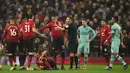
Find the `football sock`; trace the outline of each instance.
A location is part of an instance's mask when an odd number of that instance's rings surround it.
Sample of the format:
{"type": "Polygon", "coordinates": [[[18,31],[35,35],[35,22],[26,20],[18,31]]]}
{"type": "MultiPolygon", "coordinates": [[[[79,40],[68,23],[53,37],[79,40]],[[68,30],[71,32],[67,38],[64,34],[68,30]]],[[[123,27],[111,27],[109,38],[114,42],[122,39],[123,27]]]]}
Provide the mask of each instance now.
{"type": "Polygon", "coordinates": [[[121,56],[117,55],[116,57],[123,65],[127,65],[126,64],[122,58],[121,56]]]}
{"type": "Polygon", "coordinates": [[[110,65],[108,66],[112,67],[115,60],[115,56],[113,55],[111,55],[110,61],[110,65]]]}
{"type": "Polygon", "coordinates": [[[64,66],[65,56],[65,52],[62,52],[61,55],[62,59],[61,62],[63,68],[64,66]]]}
{"type": "Polygon", "coordinates": [[[33,56],[29,56],[28,59],[28,68],[30,68],[31,67],[32,57],[33,56]]]}
{"type": "Polygon", "coordinates": [[[75,57],[71,56],[70,57],[70,68],[73,68],[73,61],[74,59],[73,58],[75,57]]]}
{"type": "Polygon", "coordinates": [[[77,69],[78,65],[77,67],[78,64],[78,58],[79,57],[75,56],[75,64],[77,69]]]}
{"type": "Polygon", "coordinates": [[[80,56],[78,56],[78,68],[80,65],[80,56]]]}
{"type": "Polygon", "coordinates": [[[84,56],[84,66],[86,66],[88,59],[88,55],[84,56]]]}
{"type": "Polygon", "coordinates": [[[13,55],[9,56],[9,61],[11,68],[13,65],[13,56],[11,56],[13,55]]]}
{"type": "Polygon", "coordinates": [[[106,62],[106,65],[109,66],[109,60],[110,62],[109,57],[110,56],[106,56],[105,58],[106,62]]]}

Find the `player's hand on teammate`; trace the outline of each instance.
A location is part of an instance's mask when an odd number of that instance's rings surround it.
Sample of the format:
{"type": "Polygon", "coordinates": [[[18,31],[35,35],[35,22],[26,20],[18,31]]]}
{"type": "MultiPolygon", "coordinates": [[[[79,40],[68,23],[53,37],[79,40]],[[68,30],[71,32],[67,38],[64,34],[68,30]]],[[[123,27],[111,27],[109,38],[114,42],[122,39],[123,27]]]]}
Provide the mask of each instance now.
{"type": "Polygon", "coordinates": [[[46,38],[48,37],[43,34],[40,34],[40,37],[46,38]]]}
{"type": "Polygon", "coordinates": [[[104,44],[108,43],[108,40],[105,40],[104,44]]]}
{"type": "Polygon", "coordinates": [[[109,46],[109,43],[107,42],[105,43],[104,44],[104,45],[109,46]]]}

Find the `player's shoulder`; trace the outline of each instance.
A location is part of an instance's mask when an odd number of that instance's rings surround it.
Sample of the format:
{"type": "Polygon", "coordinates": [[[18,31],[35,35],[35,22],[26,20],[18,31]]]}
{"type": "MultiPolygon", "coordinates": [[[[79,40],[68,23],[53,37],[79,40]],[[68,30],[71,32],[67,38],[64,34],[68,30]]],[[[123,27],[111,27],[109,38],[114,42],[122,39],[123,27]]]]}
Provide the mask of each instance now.
{"type": "Polygon", "coordinates": [[[109,29],[111,28],[107,25],[103,28],[108,29],[109,29]]]}
{"type": "Polygon", "coordinates": [[[83,26],[79,26],[78,28],[83,28],[83,26]]]}
{"type": "Polygon", "coordinates": [[[31,24],[35,24],[35,22],[31,19],[30,19],[27,21],[31,24]]]}
{"type": "Polygon", "coordinates": [[[87,29],[93,30],[92,29],[92,27],[88,26],[87,25],[87,29]]]}
{"type": "Polygon", "coordinates": [[[53,23],[55,22],[51,21],[46,24],[55,24],[53,23]]]}
{"type": "Polygon", "coordinates": [[[112,28],[116,28],[118,24],[116,23],[115,23],[110,27],[112,28]]]}
{"type": "Polygon", "coordinates": [[[83,26],[79,26],[78,29],[84,28],[83,27],[83,26]]]}
{"type": "Polygon", "coordinates": [[[16,24],[8,24],[7,27],[16,27],[16,24]]]}
{"type": "Polygon", "coordinates": [[[58,21],[62,24],[64,24],[64,22],[62,20],[58,21]]]}

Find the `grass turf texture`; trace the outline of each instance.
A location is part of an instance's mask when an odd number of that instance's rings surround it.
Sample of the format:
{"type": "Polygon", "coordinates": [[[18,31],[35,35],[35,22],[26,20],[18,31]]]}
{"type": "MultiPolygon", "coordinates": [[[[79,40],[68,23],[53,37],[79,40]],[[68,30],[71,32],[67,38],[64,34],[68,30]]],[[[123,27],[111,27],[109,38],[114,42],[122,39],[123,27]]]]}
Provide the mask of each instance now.
{"type": "MultiPolygon", "coordinates": [[[[87,69],[85,70],[81,69],[84,67],[82,65],[80,70],[69,70],[69,65],[65,65],[66,70],[41,70],[29,71],[25,70],[23,71],[19,70],[19,66],[18,65],[17,70],[13,71],[9,71],[10,67],[6,65],[3,65],[2,70],[0,70],[0,73],[44,73],[42,72],[47,73],[68,73],[66,72],[73,73],[129,73],[130,72],[130,68],[126,69],[128,70],[123,70],[123,65],[114,65],[112,70],[110,71],[104,70],[105,65],[87,65],[87,69]]],[[[60,65],[57,66],[60,68],[60,65]]],[[[32,66],[35,67],[35,65],[32,66]]]]}

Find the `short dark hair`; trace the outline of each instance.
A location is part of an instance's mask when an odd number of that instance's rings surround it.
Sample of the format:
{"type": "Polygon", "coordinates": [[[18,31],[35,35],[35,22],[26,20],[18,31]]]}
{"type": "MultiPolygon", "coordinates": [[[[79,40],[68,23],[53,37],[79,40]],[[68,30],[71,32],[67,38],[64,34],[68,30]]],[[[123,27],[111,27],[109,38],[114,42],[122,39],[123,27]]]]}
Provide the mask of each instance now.
{"type": "Polygon", "coordinates": [[[118,22],[118,17],[116,16],[112,18],[116,19],[115,20],[115,22],[118,22]]]}
{"type": "Polygon", "coordinates": [[[51,13],[51,17],[55,17],[59,15],[58,14],[54,9],[51,13]]]}
{"type": "Polygon", "coordinates": [[[82,18],[82,21],[87,21],[87,19],[86,18],[82,18]]]}
{"type": "Polygon", "coordinates": [[[15,20],[17,18],[15,16],[11,16],[10,19],[11,20],[15,20]]]}
{"type": "Polygon", "coordinates": [[[28,14],[27,20],[28,19],[32,18],[33,14],[31,13],[32,14],[28,14]]]}
{"type": "Polygon", "coordinates": [[[71,16],[67,16],[68,19],[69,17],[72,21],[72,17],[71,16]]]}

